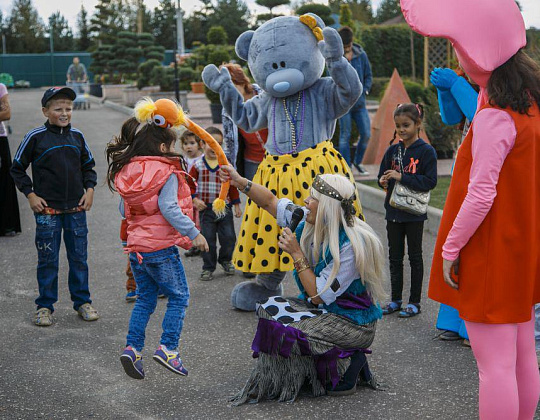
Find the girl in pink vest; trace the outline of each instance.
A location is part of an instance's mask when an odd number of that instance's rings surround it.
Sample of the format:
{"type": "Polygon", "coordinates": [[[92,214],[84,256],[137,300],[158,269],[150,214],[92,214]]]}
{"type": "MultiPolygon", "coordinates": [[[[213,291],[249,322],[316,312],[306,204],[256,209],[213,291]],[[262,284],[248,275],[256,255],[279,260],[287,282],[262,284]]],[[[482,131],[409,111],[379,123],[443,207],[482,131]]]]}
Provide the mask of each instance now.
{"type": "Polygon", "coordinates": [[[138,297],[131,315],[126,347],[121,356],[122,365],[129,376],[136,379],[144,379],[141,351],[144,346],[146,325],[156,306],[159,288],[168,298],[167,309],[162,323],[163,331],[160,344],[152,358],[173,372],[184,376],[188,374],[178,354],[178,344],[189,299],[189,291],[184,270],[177,246],[189,249],[192,245],[203,251],[208,251],[208,245],[192,220],[192,204],[190,190],[184,178],[185,174],[180,156],[173,151],[177,135],[170,127],[176,125],[174,121],[160,127],[158,115],[147,121],[140,122],[135,118],[131,118],[124,123],[121,134],[108,145],[106,151],[109,164],[107,181],[111,190],[115,190],[122,196],[120,211],[127,221],[127,245],[125,249],[129,252],[131,266],[138,290],[138,297]]]}

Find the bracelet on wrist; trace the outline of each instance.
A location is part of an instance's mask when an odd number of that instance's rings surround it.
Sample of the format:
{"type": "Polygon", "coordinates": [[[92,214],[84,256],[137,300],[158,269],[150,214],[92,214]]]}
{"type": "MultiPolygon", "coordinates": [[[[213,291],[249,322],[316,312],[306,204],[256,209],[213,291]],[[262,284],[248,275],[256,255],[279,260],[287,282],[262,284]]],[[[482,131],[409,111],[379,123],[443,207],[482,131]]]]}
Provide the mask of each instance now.
{"type": "Polygon", "coordinates": [[[242,193],[247,194],[250,190],[252,186],[252,181],[248,180],[247,179],[247,183],[246,185],[241,191],[242,193]]]}
{"type": "Polygon", "coordinates": [[[311,268],[307,259],[308,258],[304,256],[304,257],[298,259],[293,262],[295,270],[296,270],[297,274],[301,273],[301,272],[311,268]]]}

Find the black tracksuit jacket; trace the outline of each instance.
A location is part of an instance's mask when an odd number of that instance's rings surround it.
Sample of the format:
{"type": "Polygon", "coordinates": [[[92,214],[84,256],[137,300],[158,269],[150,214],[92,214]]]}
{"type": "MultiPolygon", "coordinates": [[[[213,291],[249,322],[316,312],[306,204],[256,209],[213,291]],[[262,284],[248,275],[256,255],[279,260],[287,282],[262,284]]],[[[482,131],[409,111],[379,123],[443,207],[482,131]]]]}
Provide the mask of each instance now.
{"type": "Polygon", "coordinates": [[[27,196],[32,192],[45,200],[49,207],[59,210],[65,210],[77,207],[80,200],[86,189],[95,187],[97,180],[97,175],[94,170],[95,162],[93,157],[81,131],[71,127],[71,125],[62,128],[51,124],[47,121],[44,125],[32,130],[26,134],[15,155],[11,170],[11,174],[18,189],[27,196]],[[32,179],[27,175],[26,171],[30,163],[32,167],[32,179]]]}

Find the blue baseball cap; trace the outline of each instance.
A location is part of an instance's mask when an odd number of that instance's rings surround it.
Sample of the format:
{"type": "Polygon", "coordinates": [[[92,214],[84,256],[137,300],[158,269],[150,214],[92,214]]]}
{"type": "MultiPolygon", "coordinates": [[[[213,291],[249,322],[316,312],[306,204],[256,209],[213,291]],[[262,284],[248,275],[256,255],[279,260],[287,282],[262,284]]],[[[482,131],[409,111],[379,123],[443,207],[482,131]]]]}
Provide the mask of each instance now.
{"type": "Polygon", "coordinates": [[[77,96],[74,90],[68,87],[52,87],[48,89],[47,89],[44,94],[41,101],[42,106],[45,107],[47,102],[53,98],[55,96],[59,94],[63,94],[67,96],[71,101],[75,100],[76,96],[77,96]]]}

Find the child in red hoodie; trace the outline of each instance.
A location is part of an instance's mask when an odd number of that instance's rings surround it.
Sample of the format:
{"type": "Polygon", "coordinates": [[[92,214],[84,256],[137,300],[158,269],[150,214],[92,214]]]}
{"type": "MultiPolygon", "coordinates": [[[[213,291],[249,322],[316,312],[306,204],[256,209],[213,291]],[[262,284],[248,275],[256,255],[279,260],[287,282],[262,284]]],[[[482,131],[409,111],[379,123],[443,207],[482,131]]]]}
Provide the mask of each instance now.
{"type": "Polygon", "coordinates": [[[121,362],[127,374],[136,379],[144,379],[141,351],[144,346],[146,325],[157,304],[158,290],[161,289],[168,299],[160,345],[152,357],[173,372],[185,376],[188,372],[178,355],[178,343],[189,298],[189,291],[184,270],[177,247],[189,249],[192,244],[204,251],[208,251],[207,243],[192,221],[192,203],[190,189],[185,180],[185,173],[180,156],[174,152],[176,136],[169,123],[164,129],[159,125],[161,116],[157,115],[150,120],[139,121],[132,117],[124,123],[121,134],[108,145],[106,151],[109,163],[108,182],[110,188],[119,192],[122,198],[120,211],[127,221],[127,249],[130,253],[130,262],[137,286],[138,296],[131,315],[126,347],[121,356],[121,362]]]}

